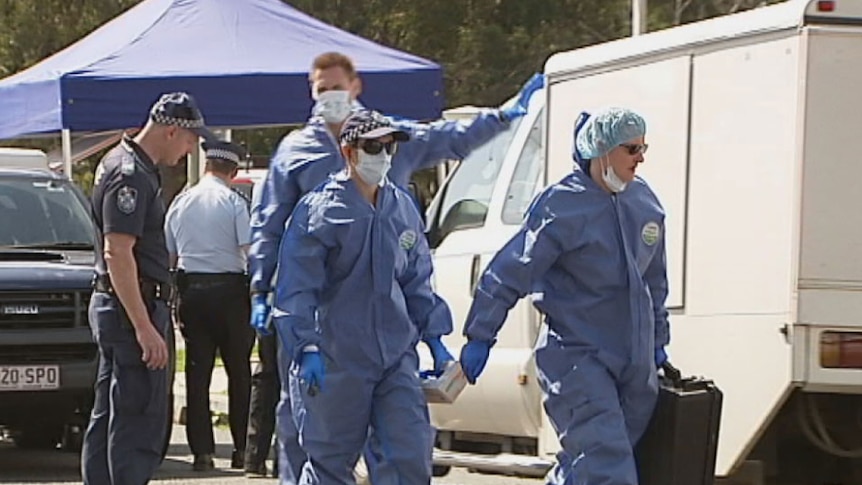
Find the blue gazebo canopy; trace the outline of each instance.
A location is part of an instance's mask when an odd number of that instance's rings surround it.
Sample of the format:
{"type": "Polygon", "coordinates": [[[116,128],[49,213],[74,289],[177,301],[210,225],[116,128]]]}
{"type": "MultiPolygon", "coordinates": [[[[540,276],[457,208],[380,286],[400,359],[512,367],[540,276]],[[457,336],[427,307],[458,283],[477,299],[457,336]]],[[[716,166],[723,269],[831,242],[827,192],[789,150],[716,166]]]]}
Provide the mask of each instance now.
{"type": "Polygon", "coordinates": [[[417,119],[439,118],[443,105],[441,67],[433,62],[373,42],[314,19],[279,0],[145,0],[71,46],[25,70],[0,81],[0,139],[56,132],[67,129],[73,132],[125,129],[143,125],[149,107],[161,93],[185,89],[196,97],[209,125],[217,127],[245,127],[297,123],[306,120],[311,106],[307,78],[312,58],[321,53],[335,50],[351,56],[363,78],[363,103],[388,114],[417,119]]]}

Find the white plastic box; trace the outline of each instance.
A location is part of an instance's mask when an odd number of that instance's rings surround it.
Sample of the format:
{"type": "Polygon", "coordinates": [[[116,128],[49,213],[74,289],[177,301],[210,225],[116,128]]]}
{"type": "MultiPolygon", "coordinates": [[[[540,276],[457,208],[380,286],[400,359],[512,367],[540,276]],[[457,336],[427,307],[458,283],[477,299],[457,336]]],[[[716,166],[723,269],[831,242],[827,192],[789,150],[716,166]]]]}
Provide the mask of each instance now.
{"type": "Polygon", "coordinates": [[[422,388],[425,396],[428,403],[453,403],[467,385],[467,379],[459,363],[453,361],[447,367],[443,374],[439,377],[431,377],[423,378],[422,383],[422,388]]]}

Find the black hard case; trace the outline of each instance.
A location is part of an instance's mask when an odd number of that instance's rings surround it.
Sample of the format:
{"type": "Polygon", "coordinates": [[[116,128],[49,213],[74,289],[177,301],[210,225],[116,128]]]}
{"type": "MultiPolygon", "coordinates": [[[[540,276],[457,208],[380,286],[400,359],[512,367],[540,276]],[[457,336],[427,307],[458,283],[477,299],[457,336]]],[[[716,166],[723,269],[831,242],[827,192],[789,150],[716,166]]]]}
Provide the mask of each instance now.
{"type": "Polygon", "coordinates": [[[658,400],[651,422],[635,450],[638,467],[640,485],[713,485],[723,395],[711,380],[700,378],[681,378],[679,371],[667,363],[661,378],[658,400]]]}

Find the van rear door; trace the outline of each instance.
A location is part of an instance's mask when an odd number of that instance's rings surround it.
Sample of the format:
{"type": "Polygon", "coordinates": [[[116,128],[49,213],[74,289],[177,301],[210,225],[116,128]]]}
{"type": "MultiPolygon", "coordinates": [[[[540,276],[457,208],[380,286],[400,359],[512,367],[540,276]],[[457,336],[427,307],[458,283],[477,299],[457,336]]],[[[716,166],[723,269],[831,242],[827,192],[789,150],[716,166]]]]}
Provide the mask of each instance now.
{"type": "Polygon", "coordinates": [[[794,350],[794,379],[805,383],[809,390],[842,390],[859,393],[862,380],[862,212],[862,162],[860,153],[862,129],[862,62],[862,19],[857,19],[856,25],[813,25],[806,28],[804,40],[807,47],[807,79],[804,89],[804,132],[798,287],[798,311],[794,350]]]}

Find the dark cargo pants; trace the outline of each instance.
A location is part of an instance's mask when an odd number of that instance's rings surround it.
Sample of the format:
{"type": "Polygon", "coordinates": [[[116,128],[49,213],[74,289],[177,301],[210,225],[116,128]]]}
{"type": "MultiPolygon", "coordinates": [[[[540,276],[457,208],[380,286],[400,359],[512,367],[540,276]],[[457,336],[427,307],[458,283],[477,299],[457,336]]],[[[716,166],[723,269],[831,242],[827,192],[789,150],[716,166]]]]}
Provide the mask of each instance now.
{"type": "MultiPolygon", "coordinates": [[[[120,312],[118,298],[96,291],[90,301],[89,320],[93,337],[99,348],[99,366],[95,388],[95,401],[88,428],[85,432],[81,461],[83,481],[85,485],[142,485],[147,483],[160,465],[168,418],[167,369],[149,370],[142,361],[142,352],[132,328],[120,312]]],[[[170,331],[169,312],[166,302],[156,300],[147,303],[151,320],[163,337],[170,331]]]]}
{"type": "MultiPolygon", "coordinates": [[[[268,457],[272,446],[275,427],[275,413],[280,394],[280,382],[278,374],[277,347],[276,335],[258,335],[258,351],[260,361],[252,377],[252,382],[245,462],[246,470],[258,470],[268,457]]],[[[276,461],[275,469],[279,468],[276,461]]]]}

